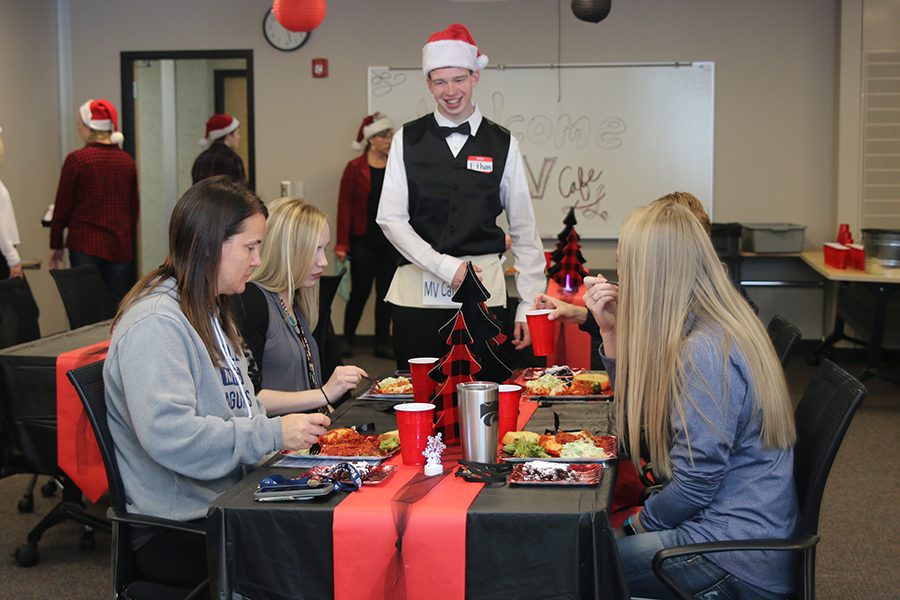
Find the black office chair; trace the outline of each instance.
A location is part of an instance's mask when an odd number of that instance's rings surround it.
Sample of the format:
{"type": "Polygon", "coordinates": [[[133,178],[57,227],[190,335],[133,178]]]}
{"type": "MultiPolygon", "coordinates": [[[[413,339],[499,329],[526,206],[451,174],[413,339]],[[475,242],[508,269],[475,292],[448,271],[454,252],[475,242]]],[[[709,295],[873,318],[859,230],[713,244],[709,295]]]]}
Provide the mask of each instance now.
{"type": "Polygon", "coordinates": [[[803,333],[792,323],[779,315],[774,315],[767,326],[767,332],[769,336],[783,369],[786,365],[794,347],[801,338],[803,333]]]}
{"type": "Polygon", "coordinates": [[[53,278],[60,293],[69,322],[70,329],[76,329],[83,326],[109,319],[115,316],[116,309],[108,289],[101,276],[99,269],[95,265],[90,264],[66,269],[50,269],[50,274],[53,278]]]}
{"type": "Polygon", "coordinates": [[[664,561],[681,556],[728,551],[756,551],[765,550],[801,552],[801,560],[795,565],[794,590],[793,598],[811,600],[815,599],[815,547],[819,539],[817,533],[821,500],[831,466],[854,414],[867,393],[866,388],[856,379],[830,361],[825,359],[806,388],[795,412],[797,442],[794,451],[794,474],[800,510],[797,536],[791,539],[766,539],[702,543],[669,548],[658,551],[652,560],[655,575],[682,600],[690,600],[692,595],[681,589],[665,569],[664,561]]]}
{"type": "Polygon", "coordinates": [[[193,589],[184,589],[144,580],[135,565],[131,547],[132,526],[142,525],[182,531],[205,536],[204,527],[178,521],[126,512],[125,491],[116,459],[114,443],[109,430],[103,378],[103,360],[69,371],[67,375],[81,399],[97,441],[106,470],[109,487],[110,505],[106,515],[112,521],[113,583],[113,598],[139,600],[146,599],[190,599],[208,596],[208,579],[193,589]]]}
{"type": "MultiPolygon", "coordinates": [[[[35,340],[40,338],[39,310],[27,281],[23,278],[11,278],[0,281],[0,349],[35,340]]],[[[34,508],[33,492],[39,476],[33,474],[28,483],[24,493],[17,506],[19,512],[32,512],[34,508]]],[[[51,497],[58,488],[56,481],[51,479],[42,488],[42,495],[51,497]]],[[[7,441],[4,437],[4,448],[7,441]]]]}
{"type": "Polygon", "coordinates": [[[340,353],[340,341],[334,331],[331,316],[332,305],[342,278],[346,270],[346,268],[336,275],[330,276],[321,276],[319,284],[319,318],[313,334],[319,348],[323,379],[327,380],[337,366],[344,365],[340,353]]]}

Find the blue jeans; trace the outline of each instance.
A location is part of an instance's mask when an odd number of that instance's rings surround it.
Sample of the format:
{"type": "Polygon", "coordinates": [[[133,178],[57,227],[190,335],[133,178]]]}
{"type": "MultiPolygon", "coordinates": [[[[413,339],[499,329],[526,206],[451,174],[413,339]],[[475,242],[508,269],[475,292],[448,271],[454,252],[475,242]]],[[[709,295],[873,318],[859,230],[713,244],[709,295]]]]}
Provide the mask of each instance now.
{"type": "Polygon", "coordinates": [[[115,306],[117,306],[130,289],[134,283],[132,262],[123,263],[113,262],[77,251],[69,249],[69,257],[71,266],[75,267],[87,264],[93,264],[97,266],[106,285],[115,306]]]}
{"type": "MultiPolygon", "coordinates": [[[[678,584],[693,593],[694,598],[698,600],[776,600],[783,597],[750,585],[719,567],[705,557],[698,555],[690,555],[669,560],[665,562],[666,571],[673,576],[678,584]]],[[[662,599],[676,598],[654,574],[652,568],[652,558],[660,549],[692,543],[677,529],[672,529],[629,536],[618,539],[617,544],[623,571],[631,595],[635,597],[662,599]]]]}

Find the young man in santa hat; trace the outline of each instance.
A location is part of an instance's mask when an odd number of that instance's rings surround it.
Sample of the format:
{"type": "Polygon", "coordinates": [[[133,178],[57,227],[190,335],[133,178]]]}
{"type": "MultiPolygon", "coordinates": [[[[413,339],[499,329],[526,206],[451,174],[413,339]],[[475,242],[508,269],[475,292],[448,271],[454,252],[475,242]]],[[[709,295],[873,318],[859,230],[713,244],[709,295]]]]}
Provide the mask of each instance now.
{"type": "Polygon", "coordinates": [[[471,260],[490,294],[487,306],[502,319],[507,297],[503,269],[499,258],[506,249],[504,232],[495,221],[504,210],[508,219],[516,270],[516,284],[519,295],[512,340],[516,350],[531,345],[525,315],[538,293],[545,291],[544,258],[518,142],[508,130],[483,117],[472,96],[489,57],[482,55],[465,25],[454,24],[430,37],[423,49],[423,70],[428,88],[436,102],[436,111],[404,125],[396,134],[390,151],[377,221],[408,264],[398,267],[386,298],[393,306],[395,351],[398,367],[406,368],[410,356],[441,356],[447,352],[446,340],[437,332],[457,311],[449,298],[465,277],[466,262],[471,260]]]}
{"type": "Polygon", "coordinates": [[[192,178],[193,184],[206,178],[218,175],[227,175],[243,185],[248,186],[242,159],[237,153],[240,142],[239,120],[225,113],[211,116],[206,123],[206,132],[204,138],[200,140],[200,144],[206,149],[197,157],[192,168],[192,178]]]}
{"type": "Polygon", "coordinates": [[[117,110],[105,99],[91,99],[80,107],[77,121],[79,134],[86,146],[67,155],[60,177],[50,229],[49,269],[62,268],[65,247],[69,249],[69,259],[72,267],[88,264],[97,265],[116,305],[135,282],[133,265],[139,206],[136,165],[131,156],[119,147],[125,138],[118,130],[117,110]]]}

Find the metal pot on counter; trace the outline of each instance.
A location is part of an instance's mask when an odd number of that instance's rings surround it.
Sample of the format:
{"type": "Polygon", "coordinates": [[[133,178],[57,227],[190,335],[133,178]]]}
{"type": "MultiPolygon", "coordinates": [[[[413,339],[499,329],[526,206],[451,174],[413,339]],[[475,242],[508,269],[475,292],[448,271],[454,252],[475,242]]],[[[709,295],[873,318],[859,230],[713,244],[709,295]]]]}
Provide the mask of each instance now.
{"type": "Polygon", "coordinates": [[[866,272],[882,272],[887,269],[893,269],[900,268],[900,230],[865,228],[862,232],[866,256],[866,272]]]}

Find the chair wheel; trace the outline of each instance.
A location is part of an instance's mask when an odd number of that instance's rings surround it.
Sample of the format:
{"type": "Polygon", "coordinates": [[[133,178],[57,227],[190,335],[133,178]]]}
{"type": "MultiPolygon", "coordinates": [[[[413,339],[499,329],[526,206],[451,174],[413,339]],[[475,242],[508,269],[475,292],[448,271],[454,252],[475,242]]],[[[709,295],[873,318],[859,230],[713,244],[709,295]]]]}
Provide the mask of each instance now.
{"type": "Polygon", "coordinates": [[[26,543],[19,547],[15,553],[15,557],[18,564],[23,567],[30,567],[36,565],[39,561],[39,551],[36,543],[26,543]]]}
{"type": "Polygon", "coordinates": [[[50,479],[41,486],[41,492],[44,497],[49,497],[54,496],[58,488],[58,482],[54,479],[50,479]]]}
{"type": "Polygon", "coordinates": [[[34,508],[34,499],[32,495],[27,495],[19,499],[17,506],[19,512],[24,513],[29,513],[33,512],[34,508]]]}
{"type": "Polygon", "coordinates": [[[81,536],[79,543],[79,549],[83,551],[94,550],[96,546],[96,543],[93,531],[84,531],[81,536]]]}

